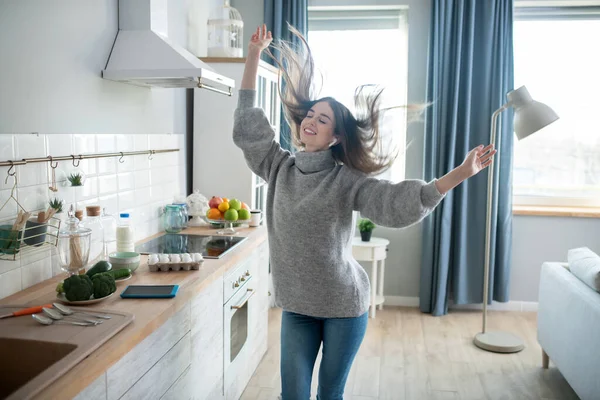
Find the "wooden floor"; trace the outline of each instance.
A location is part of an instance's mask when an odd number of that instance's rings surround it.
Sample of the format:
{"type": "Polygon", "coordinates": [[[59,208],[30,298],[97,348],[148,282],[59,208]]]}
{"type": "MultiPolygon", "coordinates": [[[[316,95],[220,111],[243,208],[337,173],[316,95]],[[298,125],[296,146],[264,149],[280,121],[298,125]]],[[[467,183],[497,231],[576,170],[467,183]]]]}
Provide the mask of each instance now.
{"type": "MultiPolygon", "coordinates": [[[[436,317],[422,313],[416,308],[390,307],[377,312],[376,320],[370,319],[366,336],[352,368],[347,384],[344,399],[349,400],[407,400],[450,399],[454,400],[547,399],[565,400],[579,399],[552,362],[548,371],[541,368],[541,349],[536,340],[536,313],[514,312],[489,312],[489,329],[503,329],[519,335],[525,340],[526,347],[522,352],[514,354],[499,354],[483,351],[472,345],[472,336],[480,331],[481,311],[452,311],[448,316],[436,317]]],[[[269,330],[269,349],[250,382],[241,400],[267,400],[276,399],[280,392],[279,360],[280,356],[279,337],[282,310],[272,309],[270,313],[269,330]]],[[[313,382],[312,399],[316,398],[319,357],[316,364],[313,382]]]]}

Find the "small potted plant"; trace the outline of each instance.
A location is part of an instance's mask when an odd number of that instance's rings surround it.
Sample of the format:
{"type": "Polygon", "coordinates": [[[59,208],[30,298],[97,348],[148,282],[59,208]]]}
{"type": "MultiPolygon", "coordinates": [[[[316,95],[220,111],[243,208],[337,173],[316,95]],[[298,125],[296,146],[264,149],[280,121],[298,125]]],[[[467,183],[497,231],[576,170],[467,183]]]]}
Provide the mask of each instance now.
{"type": "Polygon", "coordinates": [[[60,214],[63,210],[63,207],[64,201],[57,198],[55,198],[49,201],[49,206],[55,210],[56,210],[56,214],[60,214]]]}
{"type": "Polygon", "coordinates": [[[83,174],[79,173],[71,173],[67,178],[71,185],[71,187],[76,187],[83,186],[83,182],[84,178],[83,174]]]}
{"type": "Polygon", "coordinates": [[[361,218],[359,222],[358,227],[361,234],[361,239],[365,242],[369,242],[370,240],[373,229],[375,229],[376,225],[370,220],[365,218],[361,218]]]}

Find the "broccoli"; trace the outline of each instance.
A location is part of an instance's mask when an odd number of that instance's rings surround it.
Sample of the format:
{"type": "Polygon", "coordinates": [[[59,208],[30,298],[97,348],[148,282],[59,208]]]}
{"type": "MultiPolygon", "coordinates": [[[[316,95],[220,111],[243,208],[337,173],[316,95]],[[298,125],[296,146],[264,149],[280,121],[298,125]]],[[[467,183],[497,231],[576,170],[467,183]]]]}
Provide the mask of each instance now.
{"type": "Polygon", "coordinates": [[[98,299],[109,295],[116,291],[116,285],[114,277],[109,273],[98,273],[93,276],[92,280],[93,286],[93,290],[94,298],[98,299]]]}
{"type": "Polygon", "coordinates": [[[56,292],[60,294],[60,293],[64,293],[63,284],[63,282],[59,282],[57,285],[56,290],[56,292]]]}
{"type": "Polygon", "coordinates": [[[74,275],[64,280],[63,285],[63,289],[65,293],[66,298],[70,301],[76,301],[89,300],[93,291],[93,287],[91,279],[86,275],[74,275]]]}

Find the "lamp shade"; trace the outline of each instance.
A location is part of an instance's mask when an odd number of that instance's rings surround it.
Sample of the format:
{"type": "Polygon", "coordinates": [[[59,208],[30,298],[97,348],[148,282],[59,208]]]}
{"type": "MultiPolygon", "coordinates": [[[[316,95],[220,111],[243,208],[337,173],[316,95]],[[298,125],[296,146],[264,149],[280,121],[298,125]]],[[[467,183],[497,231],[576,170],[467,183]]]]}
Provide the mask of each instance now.
{"type": "Polygon", "coordinates": [[[509,103],[514,109],[514,130],[519,141],[525,138],[559,119],[559,117],[550,107],[540,102],[533,100],[526,87],[523,86],[508,93],[507,96],[509,103]]]}

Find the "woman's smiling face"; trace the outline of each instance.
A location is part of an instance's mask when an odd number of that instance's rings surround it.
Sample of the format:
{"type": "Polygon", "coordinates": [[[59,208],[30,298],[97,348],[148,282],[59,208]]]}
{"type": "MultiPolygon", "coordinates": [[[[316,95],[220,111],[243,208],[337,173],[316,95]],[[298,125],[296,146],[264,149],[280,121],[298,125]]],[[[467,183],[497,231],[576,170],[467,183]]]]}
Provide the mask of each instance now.
{"type": "Polygon", "coordinates": [[[329,103],[325,101],[320,102],[315,103],[307,113],[301,124],[301,130],[300,135],[302,143],[305,145],[305,151],[312,152],[326,150],[338,141],[334,134],[335,130],[335,122],[334,113],[329,103]]]}

